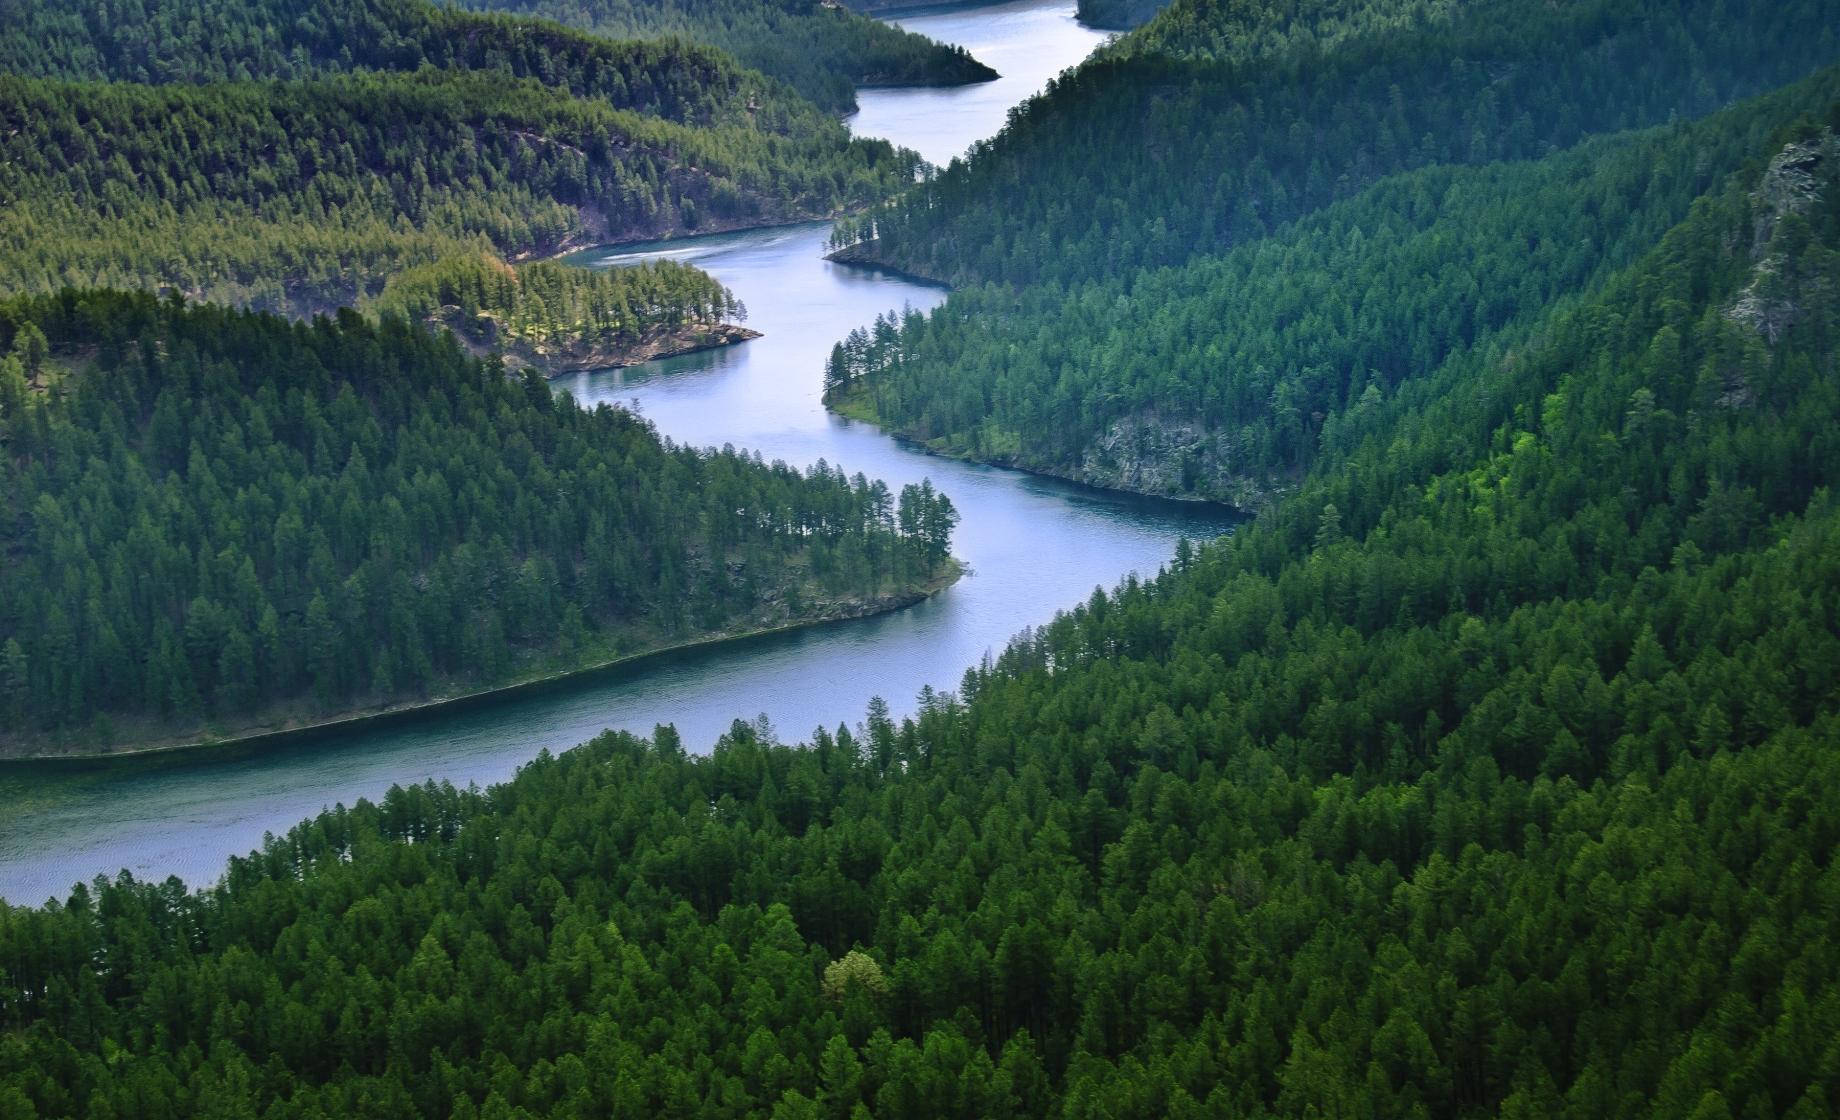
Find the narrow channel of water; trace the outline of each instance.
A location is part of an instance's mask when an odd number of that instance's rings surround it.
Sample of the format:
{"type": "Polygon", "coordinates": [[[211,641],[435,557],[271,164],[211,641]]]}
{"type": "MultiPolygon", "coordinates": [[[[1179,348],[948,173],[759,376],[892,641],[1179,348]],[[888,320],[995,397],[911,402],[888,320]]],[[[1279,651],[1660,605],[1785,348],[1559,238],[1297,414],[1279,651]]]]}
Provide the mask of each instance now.
{"type": "Polygon", "coordinates": [[[942,166],[977,141],[993,136],[1003,127],[1010,109],[1038,92],[1064,70],[1080,62],[1110,36],[1084,26],[1074,18],[1074,4],[1053,0],[1017,0],[992,6],[930,8],[891,16],[889,22],[939,41],[961,45],[1002,76],[993,82],[942,88],[865,89],[858,92],[859,111],[849,121],[857,135],[884,137],[919,152],[926,160],[942,166]]]}
{"type": "MultiPolygon", "coordinates": [[[[577,254],[576,264],[606,268],[657,255],[693,261],[738,293],[763,339],[631,369],[578,375],[557,384],[584,401],[634,402],[668,437],[700,446],[729,443],[804,466],[821,458],[898,486],[928,476],[952,497],[963,518],[953,547],[973,573],[931,601],[895,614],[666,656],[542,692],[262,749],[225,749],[152,760],[0,770],[0,898],[28,905],[65,892],[73,882],[127,868],[143,879],[176,875],[194,886],[216,879],[226,859],[334,803],[378,796],[391,785],[441,777],[462,785],[502,781],[542,749],[563,750],[609,727],[643,732],[673,722],[693,749],[704,748],[735,719],[765,715],[786,740],[860,717],[869,698],[880,695],[898,713],[910,711],[920,688],[953,689],[968,667],[1015,635],[1132,572],[1151,573],[1167,560],[1179,536],[1213,536],[1233,523],[1223,510],[1105,494],[1037,477],[928,457],[866,426],[830,417],[819,402],[822,360],[835,340],[883,311],[938,303],[943,291],[820,259],[828,226],[816,224],[577,254]]],[[[944,159],[1000,126],[1005,110],[1090,51],[1103,37],[1074,23],[1070,0],[1024,0],[994,7],[928,13],[896,21],[945,41],[963,43],[1006,75],[1003,80],[960,90],[865,90],[854,126],[944,159]]]]}

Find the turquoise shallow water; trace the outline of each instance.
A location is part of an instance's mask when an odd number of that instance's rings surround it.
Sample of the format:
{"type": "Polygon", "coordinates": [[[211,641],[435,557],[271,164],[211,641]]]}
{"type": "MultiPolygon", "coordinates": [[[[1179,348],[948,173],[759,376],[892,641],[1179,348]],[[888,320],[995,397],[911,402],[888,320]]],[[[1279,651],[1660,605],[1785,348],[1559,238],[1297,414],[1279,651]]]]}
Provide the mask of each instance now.
{"type": "MultiPolygon", "coordinates": [[[[670,655],[541,692],[263,748],[199,752],[164,759],[0,770],[0,898],[36,904],[102,872],[210,883],[228,858],[332,804],[377,796],[394,784],[444,778],[459,784],[502,781],[542,749],[563,750],[609,727],[641,731],[673,722],[692,749],[702,749],[735,719],[766,715],[783,738],[796,740],[820,724],[855,723],[873,695],[905,713],[923,686],[949,690],[985,653],[1130,572],[1154,573],[1182,535],[1202,538],[1228,529],[1233,519],[1221,510],[1105,494],[1020,473],[930,458],[866,426],[829,416],[819,402],[822,361],[834,341],[884,310],[935,305],[943,291],[820,259],[827,226],[817,224],[579,253],[574,262],[605,268],[656,255],[694,261],[736,291],[765,337],[746,344],[628,369],[571,376],[556,385],[583,400],[633,403],[672,439],[699,445],[731,444],[804,466],[820,458],[899,486],[928,476],[952,497],[963,518],[953,546],[972,574],[924,605],[886,616],[670,655]]],[[[1026,2],[922,15],[898,22],[939,38],[965,44],[1005,74],[1004,80],[961,90],[866,90],[852,127],[912,145],[936,160],[999,128],[1006,109],[1092,49],[1102,37],[1073,23],[1071,3],[1026,2]]]]}

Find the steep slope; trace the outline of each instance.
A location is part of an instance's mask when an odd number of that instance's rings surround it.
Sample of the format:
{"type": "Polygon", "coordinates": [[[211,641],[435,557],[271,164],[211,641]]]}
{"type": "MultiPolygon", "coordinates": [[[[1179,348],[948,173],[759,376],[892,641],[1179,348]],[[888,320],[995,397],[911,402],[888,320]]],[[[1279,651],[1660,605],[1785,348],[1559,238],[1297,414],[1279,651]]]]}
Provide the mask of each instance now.
{"type": "MultiPolygon", "coordinates": [[[[842,236],[875,241],[854,255],[951,282],[1066,283],[1170,264],[1257,238],[1393,173],[1429,165],[1533,158],[1596,134],[1694,118],[1804,77],[1840,57],[1840,28],[1820,0],[1762,3],[1484,0],[1423,21],[1355,20],[1344,30],[1322,20],[1306,23],[1308,34],[1275,35],[1271,49],[1217,59],[1204,49],[1173,56],[1156,49],[1107,51],[1024,107],[998,137],[842,236]]],[[[1227,28],[1271,29],[1272,20],[1240,20],[1241,5],[1227,5],[1212,17],[1227,28]]],[[[1155,24],[1139,33],[1155,43],[1155,24]]]]}
{"type": "Polygon", "coordinates": [[[14,1110],[433,1115],[740,1114],[922,1116],[1061,1115],[1828,1116],[1840,1058],[1840,955],[1831,936],[1840,855],[1840,443],[1840,112],[1777,135],[1645,256],[1581,302],[1462,351],[1381,405],[1367,428],[1252,527],[1030,634],[900,728],[872,710],[863,729],[787,749],[742,724],[707,758],[689,758],[668,728],[650,744],[612,734],[483,794],[430,786],[324,815],[268,845],[207,892],[103,880],[59,906],[1,910],[0,1075],[14,1110]]]}
{"type": "Polygon", "coordinates": [[[1181,265],[1067,286],[1041,285],[1015,293],[994,284],[964,291],[932,314],[843,347],[830,378],[830,404],[949,453],[1010,463],[1103,486],[1261,507],[1294,483],[1323,450],[1344,447],[1405,382],[1434,370],[1448,356],[1574,296],[1644,252],[1709,189],[1787,122],[1840,96],[1840,69],[1695,123],[1592,141],[1542,160],[1472,167],[1444,166],[1391,177],[1265,238],[1181,265]]]}
{"type": "MultiPolygon", "coordinates": [[[[1245,63],[1301,50],[1326,54],[1355,41],[1402,29],[1450,24],[1470,8],[1483,9],[1477,0],[1207,0],[1176,0],[1162,7],[1140,32],[1113,43],[1112,51],[1117,57],[1163,55],[1171,57],[1245,63]]],[[[1497,4],[1491,14],[1506,10],[1497,4]]]]}

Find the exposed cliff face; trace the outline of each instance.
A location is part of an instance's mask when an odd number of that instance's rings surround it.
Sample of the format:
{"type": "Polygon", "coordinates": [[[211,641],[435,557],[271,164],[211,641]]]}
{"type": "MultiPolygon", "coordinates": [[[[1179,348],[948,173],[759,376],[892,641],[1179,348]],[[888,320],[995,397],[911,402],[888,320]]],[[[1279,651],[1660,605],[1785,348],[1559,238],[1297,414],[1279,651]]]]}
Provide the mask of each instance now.
{"type": "MultiPolygon", "coordinates": [[[[1840,189],[1840,135],[1828,128],[1813,137],[1785,146],[1771,161],[1752,194],[1754,216],[1749,245],[1740,238],[1733,251],[1749,255],[1752,278],[1725,310],[1725,316],[1754,330],[1767,344],[1776,344],[1818,299],[1830,298],[1832,267],[1815,258],[1826,255],[1810,242],[1809,216],[1820,206],[1832,206],[1840,189]]],[[[1016,465],[1069,477],[1088,484],[1152,495],[1220,501],[1248,510],[1260,510],[1289,489],[1281,479],[1248,476],[1236,466],[1242,458],[1231,433],[1210,430],[1195,420],[1144,413],[1114,422],[1081,453],[1076,467],[1041,467],[1020,456],[1016,465]]],[[[1725,407],[1743,407],[1752,401],[1751,389],[1738,378],[1727,384],[1718,402],[1725,407]]]]}
{"type": "Polygon", "coordinates": [[[1234,472],[1233,465],[1238,458],[1236,442],[1227,432],[1211,431],[1193,420],[1169,418],[1154,414],[1143,414],[1114,422],[1085,449],[1073,477],[1088,484],[1156,496],[1217,501],[1250,511],[1265,507],[1282,492],[1282,488],[1234,472]]]}
{"type": "Polygon", "coordinates": [[[1293,488],[1284,480],[1251,478],[1235,472],[1237,445],[1226,433],[1210,431],[1196,421],[1143,414],[1115,422],[1081,452],[1076,463],[1046,458],[1021,446],[1024,442],[1016,432],[983,432],[990,440],[973,446],[944,437],[931,438],[916,430],[888,424],[877,413],[870,395],[860,389],[826,395],[826,407],[842,416],[876,425],[935,454],[1016,469],[1101,488],[1162,498],[1220,503],[1251,513],[1262,509],[1293,488]]]}
{"type": "Polygon", "coordinates": [[[1776,343],[1801,315],[1808,297],[1828,283],[1824,270],[1809,267],[1799,254],[1807,238],[1806,215],[1835,188],[1840,172],[1840,137],[1826,128],[1817,137],[1788,145],[1772,159],[1752,197],[1755,212],[1750,253],[1753,264],[1751,280],[1725,312],[1727,318],[1751,327],[1769,343],[1776,343]]]}
{"type": "Polygon", "coordinates": [[[1771,162],[1752,197],[1758,208],[1754,224],[1753,259],[1760,259],[1766,254],[1770,242],[1785,216],[1806,213],[1821,196],[1823,185],[1834,178],[1836,157],[1840,155],[1840,140],[1831,129],[1824,129],[1821,134],[1807,141],[1787,145],[1771,162]]]}

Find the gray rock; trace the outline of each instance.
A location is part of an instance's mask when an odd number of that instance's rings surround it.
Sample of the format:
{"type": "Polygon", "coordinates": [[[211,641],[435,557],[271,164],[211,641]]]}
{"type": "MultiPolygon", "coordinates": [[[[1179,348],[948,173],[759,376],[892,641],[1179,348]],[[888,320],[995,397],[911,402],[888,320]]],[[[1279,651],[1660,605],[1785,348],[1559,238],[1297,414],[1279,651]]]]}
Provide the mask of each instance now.
{"type": "Polygon", "coordinates": [[[1786,218],[1807,213],[1840,172],[1840,138],[1829,128],[1806,142],[1789,144],[1772,159],[1751,197],[1756,209],[1750,255],[1754,263],[1750,281],[1724,313],[1728,319],[1752,328],[1770,344],[1777,342],[1801,315],[1804,284],[1825,282],[1819,277],[1800,277],[1794,263],[1776,246],[1776,236],[1786,218]]]}

